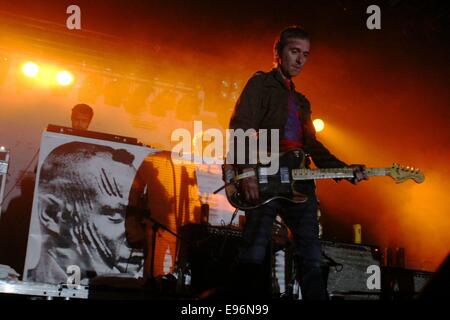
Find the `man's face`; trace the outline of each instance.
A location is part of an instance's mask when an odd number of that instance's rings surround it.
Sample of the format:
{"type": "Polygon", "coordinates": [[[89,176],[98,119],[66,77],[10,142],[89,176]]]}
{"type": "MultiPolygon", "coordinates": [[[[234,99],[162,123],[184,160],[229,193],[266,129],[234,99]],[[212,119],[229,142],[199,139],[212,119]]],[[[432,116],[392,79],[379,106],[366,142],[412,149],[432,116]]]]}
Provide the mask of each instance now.
{"type": "Polygon", "coordinates": [[[84,267],[99,273],[112,272],[131,273],[138,272],[142,261],[142,254],[133,253],[126,240],[125,229],[125,219],[129,193],[135,173],[135,169],[127,165],[111,160],[109,155],[102,157],[97,156],[85,162],[84,172],[80,174],[80,188],[84,185],[92,186],[95,194],[92,201],[76,201],[72,205],[72,221],[68,224],[70,229],[65,232],[66,236],[70,235],[75,247],[81,248],[83,260],[87,262],[84,267]]]}
{"type": "Polygon", "coordinates": [[[300,72],[306,61],[308,57],[310,49],[310,44],[309,40],[296,38],[288,38],[286,44],[283,49],[279,58],[281,70],[285,76],[289,78],[297,76],[300,72]]]}
{"type": "Polygon", "coordinates": [[[72,123],[72,127],[73,129],[82,130],[87,130],[90,124],[91,120],[91,116],[89,115],[78,112],[73,112],[71,118],[72,123]]]}

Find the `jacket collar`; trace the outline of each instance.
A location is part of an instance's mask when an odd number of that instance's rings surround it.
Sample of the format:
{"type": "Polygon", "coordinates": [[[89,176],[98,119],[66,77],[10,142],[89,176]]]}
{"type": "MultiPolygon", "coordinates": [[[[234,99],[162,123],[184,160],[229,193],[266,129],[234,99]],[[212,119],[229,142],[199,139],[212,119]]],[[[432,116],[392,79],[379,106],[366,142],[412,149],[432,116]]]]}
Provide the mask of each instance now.
{"type": "MultiPolygon", "coordinates": [[[[272,86],[279,87],[280,85],[287,90],[285,83],[285,80],[278,68],[274,68],[269,72],[269,76],[266,82],[267,87],[268,86],[272,86]]],[[[295,90],[295,86],[292,80],[289,80],[291,84],[291,89],[294,90],[295,90]]]]}

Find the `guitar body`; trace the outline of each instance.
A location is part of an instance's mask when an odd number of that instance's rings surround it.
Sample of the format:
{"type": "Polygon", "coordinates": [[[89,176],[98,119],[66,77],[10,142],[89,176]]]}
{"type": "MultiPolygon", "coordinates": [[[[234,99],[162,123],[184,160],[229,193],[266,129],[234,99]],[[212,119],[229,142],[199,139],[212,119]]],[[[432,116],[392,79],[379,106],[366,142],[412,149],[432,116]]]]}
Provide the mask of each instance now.
{"type": "MultiPolygon", "coordinates": [[[[272,175],[265,174],[269,165],[258,165],[256,171],[259,189],[260,199],[257,203],[247,201],[241,189],[241,179],[225,187],[227,197],[231,205],[242,210],[247,210],[257,208],[275,199],[281,199],[296,203],[302,203],[307,201],[307,196],[302,193],[301,183],[292,179],[292,169],[304,168],[305,159],[305,155],[301,149],[294,149],[280,155],[279,161],[279,168],[276,174],[272,175]]],[[[233,170],[234,177],[238,176],[241,172],[236,172],[232,166],[228,166],[224,170],[233,170]]]]}

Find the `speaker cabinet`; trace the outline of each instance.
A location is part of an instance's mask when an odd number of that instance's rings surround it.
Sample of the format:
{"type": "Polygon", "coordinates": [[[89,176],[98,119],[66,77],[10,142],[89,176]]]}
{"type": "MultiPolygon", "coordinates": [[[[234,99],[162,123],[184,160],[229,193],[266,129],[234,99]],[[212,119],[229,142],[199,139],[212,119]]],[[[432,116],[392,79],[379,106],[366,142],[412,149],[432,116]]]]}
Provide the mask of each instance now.
{"type": "Polygon", "coordinates": [[[380,250],[377,247],[365,245],[345,243],[339,243],[327,241],[322,241],[323,262],[323,269],[328,271],[327,282],[327,289],[331,299],[379,299],[381,290],[380,250]]]}

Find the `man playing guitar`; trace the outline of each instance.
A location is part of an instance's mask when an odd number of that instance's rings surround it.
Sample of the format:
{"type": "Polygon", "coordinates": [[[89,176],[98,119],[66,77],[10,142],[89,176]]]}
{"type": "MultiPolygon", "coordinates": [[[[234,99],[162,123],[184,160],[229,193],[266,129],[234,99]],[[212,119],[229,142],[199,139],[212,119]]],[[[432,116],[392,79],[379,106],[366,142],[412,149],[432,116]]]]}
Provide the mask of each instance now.
{"type": "MultiPolygon", "coordinates": [[[[309,102],[306,97],[296,91],[292,78],[298,75],[306,62],[310,52],[310,35],[299,26],[291,26],[282,31],[274,46],[274,68],[269,72],[257,72],[247,83],[236,105],[230,121],[230,129],[249,129],[279,129],[280,135],[279,148],[282,153],[292,149],[300,149],[309,154],[318,168],[339,168],[348,167],[353,169],[353,177],[348,180],[355,184],[368,178],[362,165],[347,165],[335,157],[316,139],[314,127],[311,118],[311,110],[309,102]]],[[[328,299],[321,272],[321,245],[318,237],[317,200],[315,193],[315,185],[313,179],[300,182],[302,193],[308,197],[304,203],[295,203],[278,199],[269,202],[254,209],[246,210],[246,221],[243,233],[243,243],[239,250],[238,259],[237,276],[233,282],[235,293],[245,297],[267,296],[268,292],[261,287],[261,280],[266,249],[271,236],[272,225],[279,213],[292,232],[295,248],[297,279],[300,283],[302,298],[306,300],[324,300],[328,299]]],[[[256,203],[259,199],[259,187],[256,173],[240,180],[241,192],[249,203],[256,203]]],[[[249,163],[233,164],[241,173],[254,172],[256,166],[249,163]]]]}

